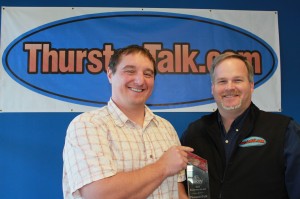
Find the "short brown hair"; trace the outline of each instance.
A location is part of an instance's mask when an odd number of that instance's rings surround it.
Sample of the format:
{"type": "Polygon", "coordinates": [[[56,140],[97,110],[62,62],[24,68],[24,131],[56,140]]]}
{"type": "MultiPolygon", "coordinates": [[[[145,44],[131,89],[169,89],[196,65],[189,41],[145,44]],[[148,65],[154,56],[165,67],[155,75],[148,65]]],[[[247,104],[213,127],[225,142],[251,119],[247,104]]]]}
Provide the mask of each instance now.
{"type": "Polygon", "coordinates": [[[224,53],[214,58],[214,59],[210,69],[210,75],[212,83],[214,80],[214,73],[216,66],[220,64],[223,61],[230,58],[235,58],[240,60],[244,62],[246,66],[248,73],[248,78],[250,82],[254,82],[254,72],[253,67],[247,59],[247,58],[239,54],[231,53],[224,53]]]}
{"type": "Polygon", "coordinates": [[[111,57],[110,60],[108,67],[110,68],[113,74],[116,72],[116,65],[119,63],[122,56],[122,55],[126,55],[136,53],[141,53],[149,59],[153,64],[154,72],[154,76],[155,76],[157,72],[156,71],[156,65],[155,61],[153,57],[149,51],[149,50],[141,46],[137,45],[130,45],[128,46],[123,48],[117,49],[111,57]]]}

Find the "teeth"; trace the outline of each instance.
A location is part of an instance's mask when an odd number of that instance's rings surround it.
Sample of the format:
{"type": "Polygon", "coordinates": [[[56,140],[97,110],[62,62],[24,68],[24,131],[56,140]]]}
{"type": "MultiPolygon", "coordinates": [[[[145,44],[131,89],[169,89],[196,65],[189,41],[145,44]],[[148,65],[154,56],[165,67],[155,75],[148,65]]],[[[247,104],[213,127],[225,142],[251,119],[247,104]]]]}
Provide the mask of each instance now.
{"type": "Polygon", "coordinates": [[[132,91],[138,92],[142,92],[142,90],[141,89],[131,88],[132,91]]]}
{"type": "Polygon", "coordinates": [[[237,94],[224,94],[223,97],[233,97],[237,96],[237,94]]]}

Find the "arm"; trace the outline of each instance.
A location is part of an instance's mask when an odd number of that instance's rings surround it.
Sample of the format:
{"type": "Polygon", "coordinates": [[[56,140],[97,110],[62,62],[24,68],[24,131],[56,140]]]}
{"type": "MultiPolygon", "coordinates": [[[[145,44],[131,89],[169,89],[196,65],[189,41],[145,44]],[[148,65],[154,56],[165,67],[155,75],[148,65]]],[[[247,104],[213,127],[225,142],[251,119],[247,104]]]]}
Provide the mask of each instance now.
{"type": "Polygon", "coordinates": [[[286,186],[290,199],[295,199],[300,197],[300,191],[298,187],[300,183],[300,130],[300,125],[295,122],[296,121],[291,121],[289,125],[286,133],[285,142],[285,147],[284,151],[285,159],[285,164],[286,168],[285,173],[285,180],[286,186]]]}
{"type": "Polygon", "coordinates": [[[118,173],[114,176],[93,182],[81,188],[80,191],[81,195],[86,199],[103,198],[110,198],[114,199],[123,198],[145,198],[151,194],[167,177],[177,174],[180,171],[186,168],[187,162],[187,151],[191,152],[193,150],[191,148],[182,146],[174,146],[164,153],[158,161],[145,167],[144,168],[129,172],[122,172],[118,173]]]}

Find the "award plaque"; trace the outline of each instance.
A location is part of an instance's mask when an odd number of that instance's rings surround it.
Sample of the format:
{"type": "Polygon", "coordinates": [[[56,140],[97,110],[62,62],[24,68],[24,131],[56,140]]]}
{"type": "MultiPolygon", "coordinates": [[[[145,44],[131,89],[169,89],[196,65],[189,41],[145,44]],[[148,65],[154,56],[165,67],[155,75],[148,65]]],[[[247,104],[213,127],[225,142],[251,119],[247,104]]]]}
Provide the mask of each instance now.
{"type": "Polygon", "coordinates": [[[188,195],[190,199],[210,199],[209,182],[208,171],[208,167],[207,160],[204,159],[192,153],[189,153],[188,156],[187,175],[188,195]]]}

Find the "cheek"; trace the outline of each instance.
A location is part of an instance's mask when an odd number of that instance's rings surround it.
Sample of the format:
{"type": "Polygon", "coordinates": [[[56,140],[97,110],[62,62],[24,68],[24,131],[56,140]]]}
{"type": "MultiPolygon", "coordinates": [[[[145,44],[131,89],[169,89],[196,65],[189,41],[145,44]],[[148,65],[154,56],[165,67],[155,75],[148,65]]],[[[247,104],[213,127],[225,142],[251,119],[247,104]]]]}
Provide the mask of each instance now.
{"type": "Polygon", "coordinates": [[[241,91],[246,94],[249,95],[251,95],[253,93],[254,89],[254,87],[250,85],[250,86],[245,87],[240,89],[240,91],[241,91]]]}
{"type": "Polygon", "coordinates": [[[212,95],[216,97],[218,95],[223,92],[223,91],[222,87],[218,86],[212,86],[211,90],[212,94],[212,95]]]}
{"type": "Polygon", "coordinates": [[[153,79],[149,79],[148,81],[147,79],[147,84],[148,88],[153,88],[154,86],[154,80],[153,79]]]}
{"type": "Polygon", "coordinates": [[[218,94],[219,87],[213,84],[211,87],[211,93],[214,97],[215,96],[218,94]]]}

